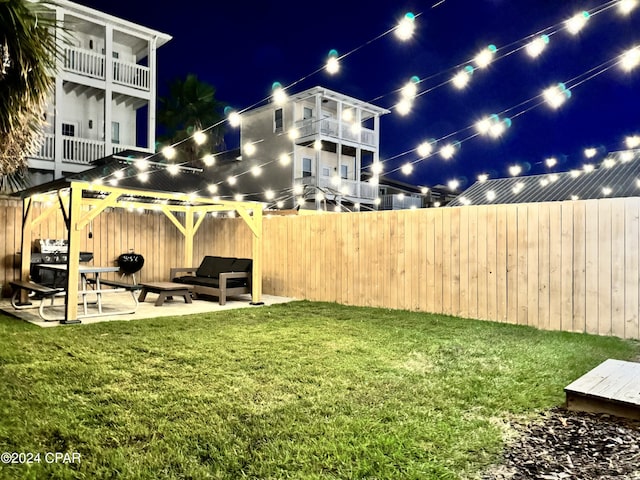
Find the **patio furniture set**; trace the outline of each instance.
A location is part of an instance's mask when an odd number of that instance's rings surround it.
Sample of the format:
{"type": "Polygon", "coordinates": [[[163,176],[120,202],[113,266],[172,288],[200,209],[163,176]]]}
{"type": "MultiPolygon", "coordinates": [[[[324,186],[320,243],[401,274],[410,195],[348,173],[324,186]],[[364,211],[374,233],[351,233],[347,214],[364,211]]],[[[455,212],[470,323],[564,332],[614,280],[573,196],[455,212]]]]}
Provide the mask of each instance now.
{"type": "MultiPolygon", "coordinates": [[[[159,294],[154,304],[161,307],[166,300],[181,296],[187,304],[192,303],[192,298],[209,297],[216,297],[220,305],[225,305],[227,296],[251,293],[252,259],[212,256],[205,256],[199,267],[188,267],[170,268],[170,282],[135,282],[135,274],[142,266],[144,260],[139,256],[137,269],[121,255],[117,267],[99,267],[80,265],[79,270],[82,285],[79,291],[83,312],[78,318],[94,317],[107,314],[103,311],[104,294],[123,292],[130,292],[135,306],[126,309],[110,310],[108,314],[120,314],[134,313],[140,302],[145,301],[148,293],[159,294]],[[124,281],[101,278],[100,273],[119,272],[123,275],[133,275],[133,283],[124,281]],[[89,312],[89,305],[95,305],[98,312],[89,312]]],[[[13,289],[11,304],[16,309],[35,308],[31,302],[20,303],[21,291],[27,291],[30,300],[39,300],[38,309],[40,317],[46,321],[58,320],[47,315],[48,307],[54,305],[55,298],[66,295],[64,288],[51,285],[45,285],[32,281],[15,280],[10,283],[13,289]]],[[[39,264],[38,269],[53,271],[57,274],[66,274],[66,264],[39,264]]]]}

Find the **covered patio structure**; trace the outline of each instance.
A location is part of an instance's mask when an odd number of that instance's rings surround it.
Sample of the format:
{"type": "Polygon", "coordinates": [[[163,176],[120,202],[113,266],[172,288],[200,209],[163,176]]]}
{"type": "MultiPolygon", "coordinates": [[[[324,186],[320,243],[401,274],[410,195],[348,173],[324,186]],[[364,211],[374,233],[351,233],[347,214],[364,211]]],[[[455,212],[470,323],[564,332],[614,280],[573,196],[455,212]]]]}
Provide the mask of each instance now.
{"type": "MultiPolygon", "coordinates": [[[[30,279],[32,233],[39,223],[60,212],[63,218],[67,233],[68,249],[66,269],[67,273],[65,292],[65,313],[63,323],[79,323],[78,303],[80,276],[79,269],[81,245],[81,234],[93,220],[107,209],[119,208],[156,211],[164,214],[182,235],[184,239],[183,265],[191,266],[194,261],[194,236],[208,214],[216,212],[236,212],[244,221],[252,233],[252,304],[261,304],[262,286],[262,204],[258,202],[232,201],[202,195],[203,188],[195,189],[195,193],[182,193],[141,188],[140,182],[135,175],[134,159],[120,157],[112,160],[106,164],[83,173],[28,189],[20,193],[22,200],[22,227],[20,271],[21,280],[26,281],[30,279]],[[124,185],[106,181],[116,172],[129,171],[129,175],[117,175],[125,178],[124,185]],[[42,202],[44,206],[36,216],[33,207],[36,202],[42,202]]],[[[162,168],[152,173],[158,181],[150,182],[150,186],[167,185],[187,190],[179,181],[171,181],[166,169],[162,168]]],[[[27,301],[27,292],[23,290],[21,301],[27,301]]]]}

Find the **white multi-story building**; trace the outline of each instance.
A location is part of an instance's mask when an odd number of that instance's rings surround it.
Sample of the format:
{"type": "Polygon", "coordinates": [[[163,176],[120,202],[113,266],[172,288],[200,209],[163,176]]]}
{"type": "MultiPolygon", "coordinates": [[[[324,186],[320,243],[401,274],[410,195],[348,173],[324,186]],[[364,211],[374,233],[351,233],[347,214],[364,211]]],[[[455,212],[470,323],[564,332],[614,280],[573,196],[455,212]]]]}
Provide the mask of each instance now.
{"type": "Polygon", "coordinates": [[[290,96],[281,104],[273,103],[241,113],[241,159],[235,170],[249,170],[252,166],[268,164],[259,178],[252,179],[251,175],[238,178],[238,185],[242,184],[242,190],[254,192],[266,187],[278,192],[287,191],[291,192],[285,203],[287,208],[298,205],[304,208],[323,208],[322,203],[327,201],[348,207],[357,204],[373,206],[378,194],[378,188],[375,184],[361,179],[362,166],[379,161],[380,116],[390,112],[386,109],[322,87],[315,87],[290,96]]]}
{"type": "Polygon", "coordinates": [[[47,5],[59,25],[63,25],[67,33],[59,36],[59,46],[64,53],[59,63],[54,92],[49,102],[46,114],[47,122],[40,151],[28,161],[32,183],[37,184],[59,178],[66,174],[85,170],[93,160],[129,149],[153,152],[155,145],[156,111],[156,50],[172,38],[168,35],[66,0],[53,0],[47,5]]]}

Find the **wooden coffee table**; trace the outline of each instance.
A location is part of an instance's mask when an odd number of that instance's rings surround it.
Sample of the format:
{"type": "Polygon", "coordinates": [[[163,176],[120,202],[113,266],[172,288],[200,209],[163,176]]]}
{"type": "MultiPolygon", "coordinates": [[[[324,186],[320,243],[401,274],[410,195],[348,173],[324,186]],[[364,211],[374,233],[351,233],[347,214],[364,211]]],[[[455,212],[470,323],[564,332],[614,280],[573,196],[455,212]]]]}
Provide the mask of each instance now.
{"type": "Polygon", "coordinates": [[[192,303],[190,292],[190,286],[184,284],[169,282],[150,282],[148,283],[141,283],[142,287],[138,301],[143,302],[149,292],[159,294],[158,298],[155,303],[155,306],[162,306],[166,298],[171,298],[175,296],[183,296],[185,303],[192,303]]]}

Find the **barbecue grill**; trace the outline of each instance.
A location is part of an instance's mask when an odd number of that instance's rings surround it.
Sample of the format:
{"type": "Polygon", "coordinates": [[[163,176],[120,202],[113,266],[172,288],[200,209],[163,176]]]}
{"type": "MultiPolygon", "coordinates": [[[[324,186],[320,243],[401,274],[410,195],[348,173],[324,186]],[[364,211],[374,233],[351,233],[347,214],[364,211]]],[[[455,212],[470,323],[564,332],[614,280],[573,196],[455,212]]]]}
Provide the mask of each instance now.
{"type": "Polygon", "coordinates": [[[137,283],[136,282],[135,274],[141,270],[144,264],[144,257],[140,254],[134,253],[133,251],[121,254],[117,259],[117,263],[123,276],[126,275],[131,275],[133,279],[133,283],[137,283]]]}

